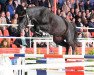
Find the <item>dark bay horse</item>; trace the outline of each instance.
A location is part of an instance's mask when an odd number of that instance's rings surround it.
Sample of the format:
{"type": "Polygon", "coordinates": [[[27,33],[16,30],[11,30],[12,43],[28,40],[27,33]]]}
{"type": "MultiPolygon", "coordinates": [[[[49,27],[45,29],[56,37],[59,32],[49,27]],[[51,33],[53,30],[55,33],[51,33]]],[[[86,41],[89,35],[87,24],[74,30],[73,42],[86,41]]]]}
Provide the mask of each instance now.
{"type": "Polygon", "coordinates": [[[66,20],[66,19],[57,15],[56,15],[49,10],[48,8],[44,7],[34,7],[30,8],[27,8],[26,10],[26,14],[21,22],[19,23],[18,30],[20,30],[24,28],[29,24],[27,23],[31,23],[34,24],[33,30],[37,32],[39,32],[41,30],[50,34],[51,35],[53,35],[53,41],[58,45],[65,46],[66,48],[66,54],[68,54],[69,48],[71,45],[72,49],[72,53],[73,55],[75,51],[74,51],[76,46],[78,42],[77,41],[77,33],[75,25],[74,25],[66,20]]]}

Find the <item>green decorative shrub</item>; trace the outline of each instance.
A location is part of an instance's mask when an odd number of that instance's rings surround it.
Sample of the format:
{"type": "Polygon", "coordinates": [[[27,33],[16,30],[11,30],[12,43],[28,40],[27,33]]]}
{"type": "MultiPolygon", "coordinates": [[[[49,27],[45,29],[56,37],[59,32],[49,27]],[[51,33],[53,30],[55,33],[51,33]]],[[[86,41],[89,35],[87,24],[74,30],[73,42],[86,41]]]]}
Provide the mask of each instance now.
{"type": "Polygon", "coordinates": [[[88,55],[94,55],[94,49],[89,51],[88,50],[88,55]]]}

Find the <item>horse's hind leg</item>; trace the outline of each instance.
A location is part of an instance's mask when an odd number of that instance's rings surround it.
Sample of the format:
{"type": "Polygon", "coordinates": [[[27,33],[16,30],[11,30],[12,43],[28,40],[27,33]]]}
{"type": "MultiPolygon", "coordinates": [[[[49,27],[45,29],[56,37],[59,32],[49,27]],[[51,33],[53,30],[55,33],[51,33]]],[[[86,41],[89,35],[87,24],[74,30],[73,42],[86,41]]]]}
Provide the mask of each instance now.
{"type": "Polygon", "coordinates": [[[68,35],[66,40],[70,47],[71,45],[72,49],[72,54],[76,53],[75,52],[75,46],[76,46],[74,41],[74,37],[73,39],[72,37],[69,33],[69,37],[68,35]]]}
{"type": "Polygon", "coordinates": [[[64,41],[63,44],[64,47],[66,47],[66,55],[68,55],[69,51],[69,46],[70,48],[69,44],[64,41]]]}
{"type": "Polygon", "coordinates": [[[62,41],[62,46],[66,47],[66,55],[68,55],[70,46],[72,47],[72,55],[76,54],[75,53],[75,45],[74,44],[70,44],[64,41],[62,41]]]}
{"type": "Polygon", "coordinates": [[[74,45],[70,46],[72,47],[72,55],[76,54],[75,53],[75,46],[74,45]]]}
{"type": "Polygon", "coordinates": [[[61,42],[63,43],[59,44],[65,47],[66,47],[66,53],[64,54],[68,55],[69,51],[69,48],[70,46],[67,42],[63,41],[61,42]]]}
{"type": "Polygon", "coordinates": [[[68,55],[69,51],[69,47],[71,46],[67,45],[66,48],[66,55],[68,55]]]}

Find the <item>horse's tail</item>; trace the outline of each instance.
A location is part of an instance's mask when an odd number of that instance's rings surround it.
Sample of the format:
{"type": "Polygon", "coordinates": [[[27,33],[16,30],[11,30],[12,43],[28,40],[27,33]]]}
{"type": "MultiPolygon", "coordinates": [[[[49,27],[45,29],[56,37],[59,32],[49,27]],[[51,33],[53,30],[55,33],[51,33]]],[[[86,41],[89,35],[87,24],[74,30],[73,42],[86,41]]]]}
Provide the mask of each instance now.
{"type": "Polygon", "coordinates": [[[74,28],[74,42],[77,46],[78,40],[77,41],[78,36],[78,33],[76,27],[76,26],[73,22],[72,24],[74,28]]]}
{"type": "MultiPolygon", "coordinates": [[[[78,39],[77,41],[78,36],[77,29],[76,30],[76,25],[72,23],[71,23],[67,20],[65,19],[67,18],[62,17],[63,21],[64,20],[67,27],[67,32],[68,30],[68,28],[72,28],[73,33],[74,31],[73,36],[73,41],[76,46],[80,45],[79,44],[78,39]]],[[[69,34],[71,33],[65,32],[69,34]]]]}

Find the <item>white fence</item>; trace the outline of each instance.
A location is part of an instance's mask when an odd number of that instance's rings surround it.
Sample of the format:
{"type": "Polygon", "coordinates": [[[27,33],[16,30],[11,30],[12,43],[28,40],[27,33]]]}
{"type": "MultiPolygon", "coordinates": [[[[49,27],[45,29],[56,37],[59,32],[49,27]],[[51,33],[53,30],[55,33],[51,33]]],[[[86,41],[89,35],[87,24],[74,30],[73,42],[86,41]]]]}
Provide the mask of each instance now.
{"type": "MultiPolygon", "coordinates": [[[[37,42],[46,42],[47,46],[47,53],[48,55],[50,51],[49,48],[50,44],[48,43],[53,42],[53,37],[52,36],[50,37],[0,37],[1,38],[6,38],[11,39],[12,38],[19,39],[26,38],[27,39],[33,39],[34,45],[33,46],[34,50],[34,54],[37,54],[37,42]]],[[[89,42],[93,42],[93,48],[94,46],[94,38],[78,38],[78,41],[82,43],[82,55],[85,55],[85,51],[86,43],[89,42]]],[[[58,49],[58,54],[63,54],[62,51],[62,46],[59,46],[58,49]]],[[[30,48],[31,46],[31,42],[33,41],[30,40],[30,48]]]]}

